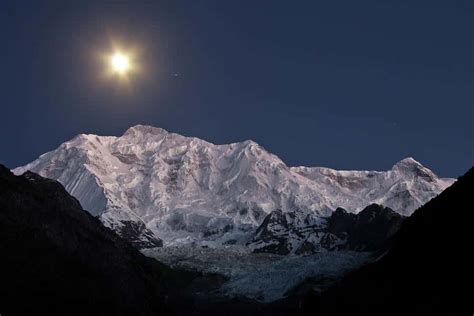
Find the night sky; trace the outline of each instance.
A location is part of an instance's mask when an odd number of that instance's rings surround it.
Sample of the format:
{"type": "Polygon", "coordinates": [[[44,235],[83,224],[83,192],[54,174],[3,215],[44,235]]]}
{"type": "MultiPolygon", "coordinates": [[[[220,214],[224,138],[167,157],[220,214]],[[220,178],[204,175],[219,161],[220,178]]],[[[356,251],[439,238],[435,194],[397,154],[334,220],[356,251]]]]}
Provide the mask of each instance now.
{"type": "Polygon", "coordinates": [[[340,169],[386,170],[403,157],[412,156],[442,176],[459,176],[474,163],[474,63],[473,59],[474,19],[472,1],[442,1],[255,1],[90,1],[3,1],[0,5],[0,85],[1,89],[0,162],[12,168],[26,163],[80,133],[94,133],[102,135],[120,135],[131,125],[148,124],[189,136],[195,136],[218,144],[253,139],[290,165],[325,166],[340,169]],[[96,56],[109,53],[116,43],[137,52],[136,62],[141,71],[131,76],[127,82],[102,76],[106,65],[96,56]]]}

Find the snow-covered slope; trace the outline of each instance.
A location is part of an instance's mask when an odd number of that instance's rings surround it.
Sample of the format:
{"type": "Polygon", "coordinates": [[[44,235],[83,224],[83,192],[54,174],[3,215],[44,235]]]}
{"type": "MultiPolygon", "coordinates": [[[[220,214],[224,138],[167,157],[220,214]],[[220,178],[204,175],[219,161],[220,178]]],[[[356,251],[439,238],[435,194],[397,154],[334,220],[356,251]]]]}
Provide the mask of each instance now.
{"type": "Polygon", "coordinates": [[[159,242],[158,238],[154,240],[153,232],[168,244],[195,241],[201,242],[218,239],[220,244],[230,239],[243,244],[262,222],[266,215],[275,210],[309,212],[317,216],[328,216],[338,207],[358,212],[368,205],[374,203],[385,205],[404,215],[408,215],[452,183],[454,179],[441,179],[410,157],[401,161],[388,171],[338,171],[326,168],[289,167],[277,157],[252,141],[222,145],[216,145],[197,138],[186,137],[149,126],[138,125],[129,129],[120,137],[81,134],[27,165],[13,170],[17,175],[29,170],[62,183],[68,192],[80,201],[84,209],[99,217],[107,225],[123,235],[138,239],[138,244],[152,246],[159,242]]]}
{"type": "Polygon", "coordinates": [[[412,158],[408,157],[398,162],[389,171],[339,171],[327,168],[315,167],[295,167],[291,170],[323,186],[328,196],[332,196],[338,205],[344,208],[353,206],[359,211],[364,207],[371,203],[387,206],[401,214],[408,216],[416,209],[428,201],[454,182],[454,179],[441,178],[412,158]]]}

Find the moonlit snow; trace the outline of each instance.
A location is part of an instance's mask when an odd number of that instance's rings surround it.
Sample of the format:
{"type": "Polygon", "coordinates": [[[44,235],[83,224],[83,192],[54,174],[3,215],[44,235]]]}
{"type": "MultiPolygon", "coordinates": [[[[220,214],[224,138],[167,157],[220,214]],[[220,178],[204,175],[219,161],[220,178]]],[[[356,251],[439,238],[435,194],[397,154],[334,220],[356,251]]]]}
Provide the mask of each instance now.
{"type": "Polygon", "coordinates": [[[389,171],[341,171],[318,167],[289,167],[280,159],[252,141],[221,145],[216,145],[197,138],[187,137],[149,126],[138,125],[128,129],[122,137],[81,134],[27,165],[13,170],[17,175],[29,170],[61,182],[69,193],[78,199],[86,210],[99,217],[105,225],[118,230],[128,221],[141,222],[163,240],[166,245],[193,243],[211,243],[215,246],[223,245],[230,240],[234,243],[245,244],[266,215],[275,210],[304,212],[326,217],[339,206],[351,212],[358,212],[371,203],[387,206],[404,215],[408,215],[450,185],[455,180],[440,178],[412,158],[405,159],[397,163],[389,171]]]}

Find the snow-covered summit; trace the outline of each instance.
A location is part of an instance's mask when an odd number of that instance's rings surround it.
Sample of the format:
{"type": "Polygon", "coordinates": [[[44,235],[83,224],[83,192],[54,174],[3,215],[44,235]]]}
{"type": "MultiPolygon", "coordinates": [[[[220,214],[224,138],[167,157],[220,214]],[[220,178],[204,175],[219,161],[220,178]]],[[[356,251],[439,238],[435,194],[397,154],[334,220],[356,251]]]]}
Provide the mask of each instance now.
{"type": "Polygon", "coordinates": [[[425,167],[420,163],[413,158],[412,157],[408,157],[396,163],[392,168],[393,171],[402,173],[408,176],[414,177],[416,176],[425,178],[426,181],[430,181],[435,182],[438,178],[431,170],[425,167]]]}
{"type": "Polygon", "coordinates": [[[260,225],[267,214],[276,210],[309,212],[317,216],[327,216],[338,207],[358,212],[368,205],[374,203],[388,206],[401,214],[408,215],[452,183],[454,179],[442,179],[410,157],[406,158],[387,171],[339,171],[327,168],[313,167],[289,167],[280,159],[252,141],[220,145],[216,145],[198,138],[187,137],[150,126],[138,125],[130,128],[120,137],[81,134],[27,165],[13,170],[17,175],[29,170],[59,181],[64,185],[67,191],[78,199],[84,208],[100,218],[104,223],[120,232],[126,227],[129,232],[129,223],[140,223],[133,228],[147,229],[147,237],[152,231],[167,243],[201,241],[218,237],[221,242],[241,235],[244,240],[246,234],[260,225]]]}
{"type": "Polygon", "coordinates": [[[136,136],[137,134],[144,135],[149,134],[154,135],[158,135],[169,134],[167,133],[169,132],[164,129],[147,125],[139,125],[141,124],[128,128],[124,134],[124,136],[128,135],[132,135],[136,136]]]}

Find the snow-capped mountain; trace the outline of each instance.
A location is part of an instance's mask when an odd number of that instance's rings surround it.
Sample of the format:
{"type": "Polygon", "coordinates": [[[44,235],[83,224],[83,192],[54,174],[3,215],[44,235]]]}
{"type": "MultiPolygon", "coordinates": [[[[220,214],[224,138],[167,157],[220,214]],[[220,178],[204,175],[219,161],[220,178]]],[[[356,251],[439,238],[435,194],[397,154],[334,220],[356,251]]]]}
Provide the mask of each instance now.
{"type": "Polygon", "coordinates": [[[103,223],[134,242],[138,247],[150,247],[160,245],[162,239],[168,244],[184,242],[218,240],[218,244],[228,241],[244,244],[269,213],[276,210],[310,213],[314,216],[326,217],[339,207],[358,212],[373,202],[389,207],[401,214],[408,215],[450,185],[455,180],[440,178],[412,158],[407,158],[397,163],[389,171],[339,171],[327,168],[291,167],[253,141],[221,145],[216,145],[197,138],[187,137],[150,126],[137,125],[127,130],[122,137],[89,135],[81,134],[27,165],[14,169],[17,175],[29,170],[62,183],[68,192],[79,200],[84,208],[101,219],[103,223]]]}

